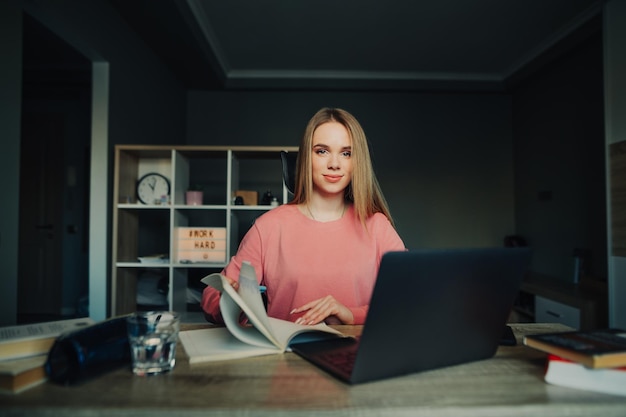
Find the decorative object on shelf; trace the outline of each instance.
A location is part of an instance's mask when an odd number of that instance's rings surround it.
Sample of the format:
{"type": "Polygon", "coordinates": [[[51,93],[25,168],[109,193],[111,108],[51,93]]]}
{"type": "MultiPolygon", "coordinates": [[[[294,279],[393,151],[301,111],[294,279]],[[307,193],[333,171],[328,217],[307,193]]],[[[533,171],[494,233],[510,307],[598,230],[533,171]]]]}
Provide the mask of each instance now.
{"type": "Polygon", "coordinates": [[[133,200],[135,199],[134,196],[126,195],[122,196],[120,196],[119,200],[118,200],[120,204],[132,204],[136,201],[133,200]]]}
{"type": "Polygon", "coordinates": [[[179,227],[177,233],[177,244],[178,254],[176,260],[180,263],[201,263],[226,262],[226,228],[222,227],[179,227]]]}
{"type": "Polygon", "coordinates": [[[272,202],[275,198],[272,193],[271,190],[267,190],[263,195],[261,204],[266,205],[271,205],[272,202]]]}
{"type": "Polygon", "coordinates": [[[202,205],[203,203],[203,191],[199,190],[191,189],[187,191],[186,192],[185,197],[185,201],[187,205],[202,205]]]}
{"type": "Polygon", "coordinates": [[[169,260],[166,254],[156,254],[152,255],[139,257],[138,258],[141,263],[162,264],[166,264],[170,261],[169,260]]]}
{"type": "Polygon", "coordinates": [[[258,203],[258,192],[256,191],[255,191],[238,190],[234,192],[236,197],[241,197],[243,200],[243,205],[257,205],[258,203]]]}
{"type": "Polygon", "coordinates": [[[144,204],[167,204],[169,200],[170,190],[170,180],[161,174],[152,172],[154,173],[149,173],[140,178],[137,184],[137,195],[139,200],[144,204]]]}

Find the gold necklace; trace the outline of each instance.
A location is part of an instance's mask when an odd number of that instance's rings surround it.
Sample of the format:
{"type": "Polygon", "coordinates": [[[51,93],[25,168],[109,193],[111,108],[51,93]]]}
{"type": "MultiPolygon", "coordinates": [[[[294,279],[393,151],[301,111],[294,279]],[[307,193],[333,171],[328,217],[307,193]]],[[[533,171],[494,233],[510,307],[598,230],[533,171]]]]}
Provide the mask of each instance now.
{"type": "MultiPolygon", "coordinates": [[[[306,204],[306,207],[308,212],[310,216],[313,220],[317,221],[310,208],[308,204],[306,204]]],[[[346,204],[344,203],[341,214],[337,219],[339,219],[343,217],[345,213],[346,209],[346,204]]]]}
{"type": "Polygon", "coordinates": [[[310,209],[308,204],[306,204],[306,207],[309,214],[313,220],[317,221],[314,216],[311,210],[310,209]]]}

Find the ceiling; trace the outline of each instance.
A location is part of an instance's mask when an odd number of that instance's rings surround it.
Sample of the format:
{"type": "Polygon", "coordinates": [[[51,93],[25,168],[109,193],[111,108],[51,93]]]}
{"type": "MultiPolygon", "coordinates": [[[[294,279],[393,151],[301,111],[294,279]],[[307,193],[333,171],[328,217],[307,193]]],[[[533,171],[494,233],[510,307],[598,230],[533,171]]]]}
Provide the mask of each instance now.
{"type": "Polygon", "coordinates": [[[594,0],[378,0],[157,0],[109,0],[128,24],[190,89],[385,89],[462,88],[499,89],[524,66],[543,54],[561,40],[601,13],[602,1],[594,0]]]}
{"type": "MultiPolygon", "coordinates": [[[[128,25],[167,66],[188,89],[236,90],[242,89],[449,90],[501,91],[535,65],[549,59],[588,32],[598,30],[601,24],[602,0],[316,0],[108,0],[128,25]]],[[[54,56],[56,61],[76,62],[79,58],[45,52],[61,49],[61,42],[47,41],[49,45],[27,55],[33,68],[40,68],[54,56]]],[[[28,21],[26,45],[55,38],[46,29],[28,21]]]]}

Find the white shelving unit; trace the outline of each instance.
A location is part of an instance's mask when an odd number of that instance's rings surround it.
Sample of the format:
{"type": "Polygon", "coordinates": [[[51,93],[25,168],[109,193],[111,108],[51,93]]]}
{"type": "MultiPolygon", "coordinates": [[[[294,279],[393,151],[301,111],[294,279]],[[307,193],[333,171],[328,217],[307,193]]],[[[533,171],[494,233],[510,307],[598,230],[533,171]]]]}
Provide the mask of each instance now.
{"type": "Polygon", "coordinates": [[[201,278],[210,273],[220,271],[235,252],[242,237],[257,217],[273,207],[269,205],[235,205],[233,198],[235,190],[257,191],[260,199],[268,189],[283,203],[288,201],[289,195],[282,179],[280,151],[298,152],[296,147],[153,146],[137,145],[117,145],[115,151],[113,223],[112,240],[111,309],[113,315],[124,314],[138,309],[167,308],[181,313],[185,322],[204,321],[196,300],[202,289],[201,278]],[[178,227],[226,228],[226,262],[178,263],[175,256],[177,247],[176,231],[178,227]],[[164,204],[143,204],[136,199],[136,187],[138,179],[151,171],[164,175],[170,182],[169,202],[164,204]],[[192,185],[204,191],[203,204],[197,206],[185,205],[185,193],[192,185]],[[163,259],[147,263],[145,257],[162,254],[163,259]],[[144,302],[153,298],[157,303],[144,302]]]}

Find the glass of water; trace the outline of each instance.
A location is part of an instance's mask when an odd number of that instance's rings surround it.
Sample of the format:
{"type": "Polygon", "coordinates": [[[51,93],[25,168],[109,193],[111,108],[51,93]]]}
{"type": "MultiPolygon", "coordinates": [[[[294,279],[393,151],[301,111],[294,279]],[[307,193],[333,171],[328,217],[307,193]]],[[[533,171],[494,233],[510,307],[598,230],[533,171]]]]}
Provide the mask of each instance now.
{"type": "Polygon", "coordinates": [[[176,348],[180,324],[180,318],[177,313],[169,311],[149,311],[131,313],[127,318],[127,325],[132,361],[132,370],[137,375],[152,375],[167,372],[174,368],[176,348]]]}

